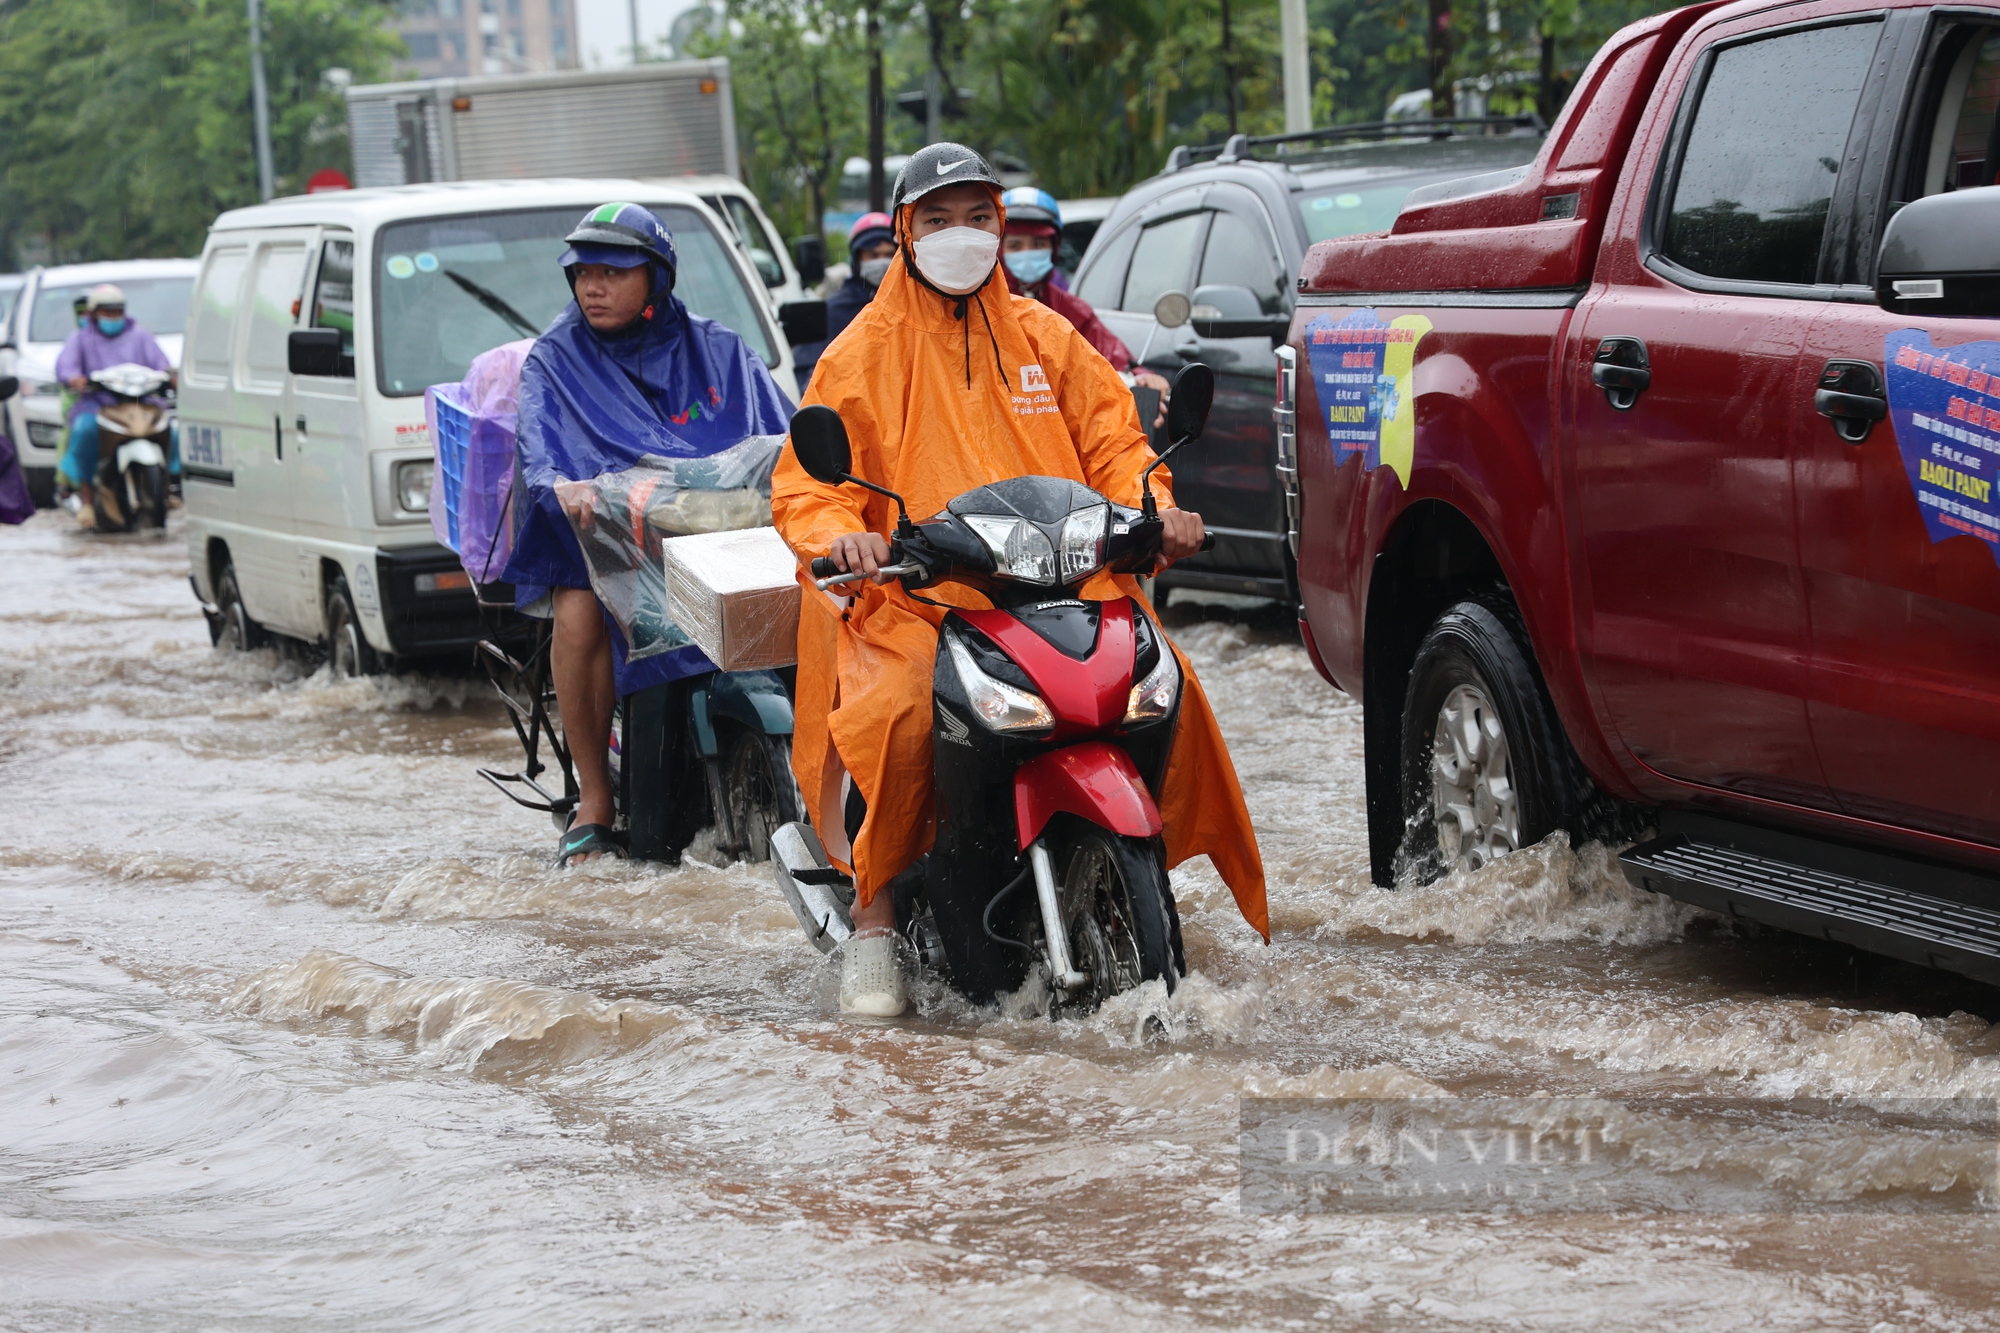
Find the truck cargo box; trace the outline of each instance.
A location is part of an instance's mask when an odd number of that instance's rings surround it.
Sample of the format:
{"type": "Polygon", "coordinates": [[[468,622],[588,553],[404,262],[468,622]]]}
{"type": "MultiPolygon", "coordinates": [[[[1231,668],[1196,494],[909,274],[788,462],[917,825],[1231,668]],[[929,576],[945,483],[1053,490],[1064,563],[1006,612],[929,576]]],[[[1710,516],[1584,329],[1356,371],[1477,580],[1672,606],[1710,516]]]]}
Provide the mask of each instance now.
{"type": "Polygon", "coordinates": [[[729,61],[722,59],[660,63],[612,71],[582,70],[533,75],[437,79],[351,87],[346,92],[356,184],[363,187],[446,181],[554,177],[624,178],[739,173],[729,61]]]}

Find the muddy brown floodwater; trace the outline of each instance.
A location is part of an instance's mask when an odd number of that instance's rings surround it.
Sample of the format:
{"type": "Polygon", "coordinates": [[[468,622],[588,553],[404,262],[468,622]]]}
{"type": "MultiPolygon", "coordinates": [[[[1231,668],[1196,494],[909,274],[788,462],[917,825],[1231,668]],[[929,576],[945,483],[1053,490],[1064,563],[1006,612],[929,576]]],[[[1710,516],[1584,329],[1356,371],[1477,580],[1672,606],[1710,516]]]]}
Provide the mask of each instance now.
{"type": "MultiPolygon", "coordinates": [[[[475,778],[478,763],[515,763],[503,716],[469,677],[417,676],[343,683],[209,647],[178,540],[89,539],[49,514],[0,538],[0,1329],[23,1330],[1168,1329],[1992,1329],[2000,1226],[1976,1207],[1932,1215],[1247,1215],[1238,1204],[1237,1109],[1245,1094],[1837,1098],[2000,1094],[2000,995],[1951,977],[1883,964],[1791,937],[1742,938],[1712,919],[1624,887],[1602,848],[1549,844],[1431,888],[1382,891],[1366,884],[1358,706],[1320,681],[1280,616],[1178,605],[1169,618],[1206,679],[1241,772],[1271,873],[1273,943],[1261,946],[1203,861],[1175,872],[1193,974],[1173,997],[1142,990],[1082,1022],[973,1011],[933,987],[907,1022],[842,1021],[829,969],[801,938],[761,866],[610,866],[551,873],[552,828],[475,778]]],[[[1827,1197],[1943,1187],[1856,1153],[1830,1157],[1827,1197]]]]}

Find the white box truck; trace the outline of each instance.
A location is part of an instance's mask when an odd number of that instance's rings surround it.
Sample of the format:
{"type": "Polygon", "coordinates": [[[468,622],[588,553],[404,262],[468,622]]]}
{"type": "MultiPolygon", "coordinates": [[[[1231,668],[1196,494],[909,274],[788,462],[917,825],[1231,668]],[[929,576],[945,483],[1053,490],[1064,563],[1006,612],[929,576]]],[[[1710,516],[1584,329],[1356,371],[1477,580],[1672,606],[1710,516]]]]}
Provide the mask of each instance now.
{"type": "Polygon", "coordinates": [[[638,178],[702,174],[739,175],[729,62],[725,58],[648,64],[620,70],[576,70],[541,74],[437,79],[349,87],[346,94],[356,185],[362,187],[457,181],[558,177],[638,178]]]}
{"type": "Polygon", "coordinates": [[[586,177],[641,179],[694,189],[725,220],[764,284],[772,311],[805,298],[824,273],[823,252],[814,239],[802,255],[790,254],[758,200],[740,180],[729,61],[714,59],[648,64],[621,70],[437,79],[351,87],[346,90],[355,184],[362,187],[462,181],[586,177]]]}

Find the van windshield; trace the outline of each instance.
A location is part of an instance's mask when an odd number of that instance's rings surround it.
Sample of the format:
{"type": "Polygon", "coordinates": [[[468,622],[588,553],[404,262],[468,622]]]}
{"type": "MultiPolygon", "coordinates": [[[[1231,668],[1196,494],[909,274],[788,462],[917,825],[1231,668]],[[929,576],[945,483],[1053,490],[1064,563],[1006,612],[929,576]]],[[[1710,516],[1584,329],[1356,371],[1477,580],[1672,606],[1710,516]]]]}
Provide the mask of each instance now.
{"type": "MultiPolygon", "coordinates": [[[[193,275],[170,277],[116,279],[115,284],[125,293],[127,316],[148,332],[157,335],[178,335],[184,332],[193,286],[193,275]]],[[[75,284],[44,284],[37,289],[29,321],[29,342],[61,343],[77,330],[79,320],[74,308],[98,282],[75,284]]]]}
{"type": "MultiPolygon", "coordinates": [[[[376,240],[375,273],[379,388],[388,397],[420,395],[428,386],[462,380],[475,356],[505,343],[537,335],[572,301],[558,261],[582,212],[573,206],[553,209],[426,219],[385,226],[376,240]]],[[[693,313],[713,319],[736,332],[772,366],[780,359],[756,297],[744,283],[726,245],[699,213],[687,207],[648,205],[672,233],[680,264],[675,290],[693,313]]]]}

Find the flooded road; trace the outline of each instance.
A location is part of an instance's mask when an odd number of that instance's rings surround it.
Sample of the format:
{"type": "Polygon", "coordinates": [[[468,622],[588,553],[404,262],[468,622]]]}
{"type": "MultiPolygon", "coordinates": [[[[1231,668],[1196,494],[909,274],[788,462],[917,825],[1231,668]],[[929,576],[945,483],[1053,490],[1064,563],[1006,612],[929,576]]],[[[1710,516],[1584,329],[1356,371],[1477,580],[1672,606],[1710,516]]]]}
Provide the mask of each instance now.
{"type": "MultiPolygon", "coordinates": [[[[470,678],[404,677],[335,684],[262,652],[231,657],[210,649],[178,541],[88,539],[49,514],[0,534],[0,1248],[0,1330],[1022,1329],[1993,1329],[2000,1223],[1992,1215],[1254,1216],[1238,1207],[1237,1107],[1242,1096],[1994,1097],[2000,1085],[2000,992],[1785,937],[1741,938],[1713,920],[1624,886],[1602,849],[1550,844],[1423,891],[1367,886],[1358,706],[1322,683],[1281,618],[1177,606],[1169,621],[1201,670],[1232,746],[1271,871],[1273,944],[1263,948],[1203,861],[1175,872],[1193,974],[1175,996],[1139,991],[1083,1023],[975,1012],[933,989],[896,1025],[841,1020],[832,972],[803,941],[763,867],[609,865],[551,873],[552,827],[479,781],[475,766],[518,762],[503,713],[470,678]]],[[[1951,1188],[1935,1160],[1883,1164],[1863,1151],[1830,1157],[1816,1186],[1830,1200],[1951,1188]]]]}

